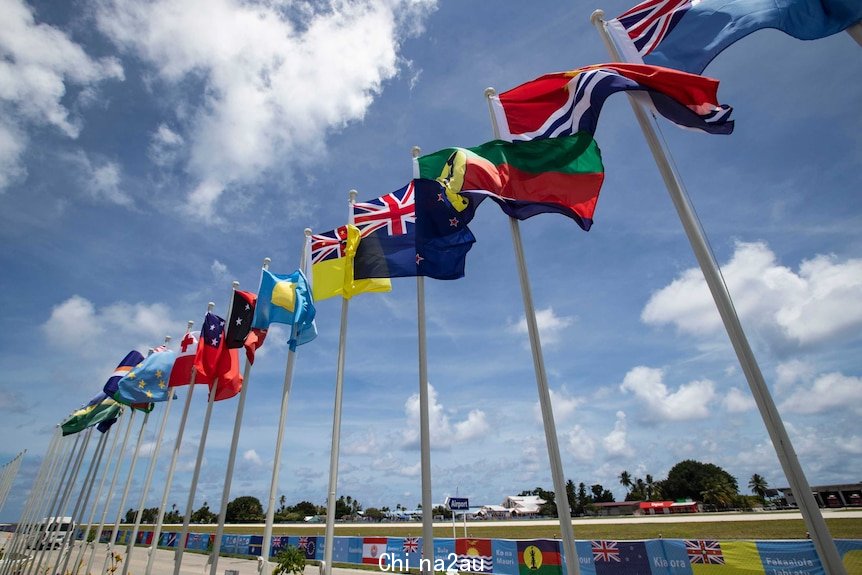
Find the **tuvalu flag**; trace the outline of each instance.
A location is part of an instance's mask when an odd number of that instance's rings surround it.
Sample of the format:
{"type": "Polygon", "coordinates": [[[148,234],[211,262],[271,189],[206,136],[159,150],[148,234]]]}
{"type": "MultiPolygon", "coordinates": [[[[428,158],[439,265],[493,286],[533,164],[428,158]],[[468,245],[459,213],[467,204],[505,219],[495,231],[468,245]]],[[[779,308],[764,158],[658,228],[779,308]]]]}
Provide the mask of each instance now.
{"type": "Polygon", "coordinates": [[[542,213],[560,213],[573,219],[585,230],[589,230],[604,176],[600,150],[589,133],[580,132],[571,136],[536,140],[514,143],[496,140],[471,148],[449,148],[418,158],[421,178],[436,180],[444,186],[446,195],[457,210],[468,210],[472,201],[477,203],[487,196],[497,202],[505,213],[520,220],[542,213]]]}
{"type": "Polygon", "coordinates": [[[118,382],[118,389],[113,398],[119,402],[129,405],[140,403],[149,403],[167,401],[170,393],[168,383],[177,353],[168,349],[163,351],[155,351],[137,365],[125,376],[118,382]]]}

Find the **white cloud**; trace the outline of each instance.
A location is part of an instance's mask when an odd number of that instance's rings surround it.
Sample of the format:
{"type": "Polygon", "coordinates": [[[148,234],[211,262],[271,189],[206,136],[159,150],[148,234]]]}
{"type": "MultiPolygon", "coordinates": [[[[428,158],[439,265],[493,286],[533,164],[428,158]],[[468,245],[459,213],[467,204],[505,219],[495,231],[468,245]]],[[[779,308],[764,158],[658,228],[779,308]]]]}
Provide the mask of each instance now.
{"type": "Polygon", "coordinates": [[[777,377],[775,382],[776,390],[779,391],[786,389],[796,383],[809,380],[815,376],[815,368],[809,363],[799,360],[792,360],[778,365],[776,368],[776,373],[777,377]]]}
{"type": "Polygon", "coordinates": [[[628,443],[627,436],[626,414],[622,411],[616,412],[616,420],[613,431],[603,438],[602,442],[605,449],[610,456],[629,456],[635,452],[628,443]]]}
{"type": "Polygon", "coordinates": [[[844,375],[840,373],[834,372],[821,375],[814,380],[810,387],[799,386],[789,397],[782,402],[781,408],[793,412],[809,414],[830,411],[845,408],[851,409],[857,413],[862,414],[862,378],[844,375]]]}
{"type": "Polygon", "coordinates": [[[676,391],[671,393],[663,382],[665,372],[661,369],[637,366],[627,373],[620,387],[622,391],[632,392],[643,404],[646,410],[646,420],[679,421],[704,418],[709,415],[708,403],[715,397],[714,384],[708,380],[700,380],[681,385],[676,391]]]}
{"type": "MultiPolygon", "coordinates": [[[[584,403],[584,399],[570,395],[564,387],[559,392],[549,389],[551,402],[553,409],[554,418],[556,422],[566,421],[575,411],[580,406],[584,403]]],[[[538,422],[542,422],[541,406],[538,400],[534,405],[534,414],[538,422]]]]}
{"type": "Polygon", "coordinates": [[[156,68],[161,80],[176,86],[191,78],[202,84],[204,103],[189,113],[184,138],[189,144],[187,169],[200,183],[188,198],[188,210],[210,218],[220,197],[232,184],[252,182],[267,169],[290,169],[280,166],[287,160],[299,165],[317,159],[324,150],[326,136],[351,122],[361,120],[385,81],[397,76],[400,64],[398,54],[403,37],[420,31],[424,16],[436,7],[435,0],[341,1],[319,5],[311,3],[287,9],[280,5],[223,0],[158,1],[143,3],[130,0],[103,0],[96,16],[100,29],[116,42],[156,68]]]}
{"type": "Polygon", "coordinates": [[[255,449],[249,449],[244,452],[242,456],[243,461],[247,462],[255,466],[263,466],[264,462],[255,449]]]}
{"type": "MultiPolygon", "coordinates": [[[[76,138],[81,130],[80,121],[71,116],[63,101],[67,98],[67,83],[84,88],[85,102],[93,100],[93,91],[86,88],[107,79],[123,79],[123,70],[115,59],[93,60],[61,30],[37,21],[31,9],[22,0],[3,0],[0,10],[0,117],[16,117],[22,124],[29,123],[54,126],[68,137],[76,138]]],[[[0,157],[4,158],[0,165],[0,189],[22,176],[23,170],[19,162],[27,141],[17,127],[5,120],[0,127],[0,157]]]]}
{"type": "MultiPolygon", "coordinates": [[[[554,346],[562,341],[562,335],[566,328],[574,322],[574,318],[566,316],[557,316],[551,307],[545,309],[536,311],[536,320],[541,342],[543,346],[554,346]]],[[[522,317],[518,322],[509,326],[509,330],[514,333],[528,335],[528,328],[526,318],[522,317]]],[[[525,345],[529,346],[528,340],[525,345]]]]}
{"type": "Polygon", "coordinates": [[[565,448],[575,459],[583,461],[592,461],[595,454],[595,441],[582,426],[576,425],[565,434],[565,448]]]}
{"type": "MultiPolygon", "coordinates": [[[[454,444],[469,441],[480,437],[486,434],[490,428],[483,411],[475,409],[470,411],[466,419],[457,423],[453,423],[443,406],[438,402],[436,389],[429,384],[429,421],[431,445],[432,449],[444,449],[454,444]]],[[[403,433],[403,446],[413,448],[418,447],[420,439],[419,432],[420,410],[419,393],[409,396],[405,404],[405,413],[407,417],[407,426],[403,433]]]]}
{"type": "Polygon", "coordinates": [[[725,397],[722,402],[726,410],[731,413],[738,413],[748,411],[755,408],[756,406],[755,402],[749,390],[741,390],[735,387],[730,389],[728,393],[725,397]]]}
{"type": "Polygon", "coordinates": [[[121,189],[121,169],[118,163],[105,160],[95,160],[83,152],[78,152],[65,156],[77,170],[81,187],[93,200],[100,200],[119,205],[128,206],[132,204],[132,198],[121,189]]]}
{"type": "Polygon", "coordinates": [[[174,131],[166,124],[162,123],[158,127],[152,136],[149,148],[149,158],[156,164],[160,166],[167,166],[176,162],[179,155],[185,142],[181,135],[174,131]]]}
{"type": "Polygon", "coordinates": [[[216,283],[224,283],[228,280],[229,272],[227,265],[216,259],[213,262],[211,266],[211,272],[216,283]]]}
{"type": "MultiPolygon", "coordinates": [[[[807,345],[828,341],[846,334],[858,333],[862,324],[862,306],[856,305],[862,298],[862,260],[852,258],[840,263],[834,256],[818,255],[801,263],[797,272],[778,264],[775,255],[765,243],[738,243],[730,261],[721,267],[739,317],[755,326],[775,345],[807,345]]],[[[723,329],[718,313],[699,269],[688,269],[667,286],[654,293],[642,311],[642,321],[653,325],[674,324],[680,332],[702,336],[715,334],[723,329]]]]}

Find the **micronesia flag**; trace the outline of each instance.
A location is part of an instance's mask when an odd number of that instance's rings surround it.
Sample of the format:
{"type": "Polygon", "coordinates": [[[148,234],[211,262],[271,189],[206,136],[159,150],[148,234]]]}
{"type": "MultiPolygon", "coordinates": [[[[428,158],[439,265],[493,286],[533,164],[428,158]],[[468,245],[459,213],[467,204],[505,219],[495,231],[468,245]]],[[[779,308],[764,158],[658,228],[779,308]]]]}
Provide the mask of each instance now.
{"type": "Polygon", "coordinates": [[[104,393],[111,397],[117,392],[119,381],[124,377],[136,366],[144,360],[144,356],[136,350],[132,350],[120,362],[114,372],[109,378],[103,388],[104,393]]]}
{"type": "Polygon", "coordinates": [[[757,30],[765,28],[775,28],[800,40],[815,40],[841,32],[862,19],[862,0],[646,0],[609,22],[608,29],[620,50],[625,61],[668,67],[700,75],[715,56],[730,45],[757,30]]]}

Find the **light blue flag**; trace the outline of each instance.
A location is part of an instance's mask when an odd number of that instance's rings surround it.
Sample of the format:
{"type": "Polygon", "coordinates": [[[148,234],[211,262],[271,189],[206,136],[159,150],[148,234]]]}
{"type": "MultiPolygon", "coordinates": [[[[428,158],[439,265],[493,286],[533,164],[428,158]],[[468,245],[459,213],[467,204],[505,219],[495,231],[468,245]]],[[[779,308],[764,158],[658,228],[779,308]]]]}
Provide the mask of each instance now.
{"type": "Polygon", "coordinates": [[[755,31],[766,28],[776,29],[801,40],[815,40],[841,32],[862,19],[862,0],[646,0],[608,23],[608,28],[616,40],[626,61],[667,67],[700,75],[713,58],[730,45],[755,31]]]}
{"type": "Polygon", "coordinates": [[[316,312],[310,287],[306,278],[300,269],[290,274],[274,274],[267,270],[263,270],[252,325],[253,329],[268,329],[270,323],[281,323],[296,326],[295,337],[288,342],[292,351],[296,346],[310,342],[318,336],[314,320],[316,312]]]}
{"type": "Polygon", "coordinates": [[[125,376],[118,382],[118,390],[113,397],[116,401],[126,404],[149,403],[165,401],[169,398],[170,389],[168,385],[170,373],[177,356],[176,352],[170,350],[154,352],[137,365],[125,376]]]}

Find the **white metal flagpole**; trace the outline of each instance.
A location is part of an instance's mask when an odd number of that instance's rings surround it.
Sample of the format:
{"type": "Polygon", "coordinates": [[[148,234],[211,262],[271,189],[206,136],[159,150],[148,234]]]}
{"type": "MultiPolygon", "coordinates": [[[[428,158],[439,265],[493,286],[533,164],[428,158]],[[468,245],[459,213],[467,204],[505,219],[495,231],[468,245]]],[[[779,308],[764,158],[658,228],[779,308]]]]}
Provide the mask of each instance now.
{"type": "MultiPolygon", "coordinates": [[[[188,414],[195,385],[196,371],[192,366],[185,404],[178,428],[171,461],[166,478],[156,524],[154,529],[152,544],[148,550],[148,560],[145,575],[151,575],[153,564],[161,533],[165,511],[181,446],[188,414]]],[[[181,342],[181,346],[189,344],[184,341],[194,325],[194,321],[188,321],[186,334],[181,342]]]]}
{"type": "MultiPolygon", "coordinates": [[[[275,506],[280,468],[282,445],[288,409],[288,405],[296,359],[297,350],[289,348],[286,363],[282,393],[282,397],[271,479],[261,553],[258,559],[259,571],[261,575],[269,575],[271,565],[269,561],[275,506]]],[[[299,267],[305,274],[308,263],[308,247],[310,243],[312,232],[310,228],[305,227],[299,267]]],[[[291,341],[298,338],[298,330],[295,323],[291,327],[291,341]]],[[[271,259],[265,258],[263,269],[268,269],[271,259]]]]}
{"type": "Polygon", "coordinates": [[[126,447],[132,430],[136,410],[129,408],[131,411],[122,443],[118,455],[111,482],[109,486],[100,520],[99,526],[94,537],[93,544],[85,573],[91,574],[95,555],[95,549],[99,545],[107,516],[110,503],[113,496],[114,488],[120,472],[126,447]]]}
{"type": "MultiPolygon", "coordinates": [[[[544,428],[557,509],[561,530],[562,542],[568,575],[579,575],[579,562],[575,546],[571,515],[565,488],[565,481],[552,406],[543,357],[535,311],[518,220],[510,216],[510,227],[517,265],[532,355],[540,405],[544,428]]],[[[495,93],[494,88],[487,88],[484,93],[488,102],[495,139],[499,137],[499,131],[493,112],[490,107],[490,99],[495,93]]]]}
{"type": "MultiPolygon", "coordinates": [[[[346,342],[349,299],[342,293],[341,321],[340,326],[336,381],[333,416],[333,423],[331,443],[329,481],[324,548],[324,560],[323,564],[325,575],[332,575],[332,559],[334,539],[334,529],[340,442],[340,435],[342,412],[343,386],[345,360],[346,356],[346,342]]],[[[357,190],[349,190],[348,195],[349,216],[348,221],[351,225],[354,221],[353,208],[357,194],[357,190]]]]}
{"type": "MultiPolygon", "coordinates": [[[[839,553],[823,518],[782,421],[743,329],[713,253],[709,247],[693,206],[678,175],[669,161],[669,155],[659,139],[654,124],[650,122],[641,104],[633,98],[629,98],[630,103],[672,200],[733,346],[773,445],[825,570],[831,575],[841,575],[846,572],[839,553]]],[[[591,21],[598,31],[611,57],[619,61],[620,57],[606,30],[603,11],[597,10],[591,15],[591,21]]]]}
{"type": "MultiPolygon", "coordinates": [[[[150,456],[150,460],[142,489],[138,507],[136,512],[135,521],[131,536],[127,542],[126,555],[123,566],[122,575],[127,575],[134,550],[137,536],[140,527],[142,515],[148,494],[165,430],[174,395],[172,388],[167,388],[168,394],[168,398],[164,410],[163,416],[157,433],[153,450],[150,456]]],[[[165,336],[165,346],[171,341],[171,336],[165,336]]]]}
{"type": "MultiPolygon", "coordinates": [[[[417,275],[417,315],[420,427],[420,451],[422,518],[422,562],[420,566],[423,574],[430,575],[434,561],[433,518],[433,506],[431,472],[430,433],[430,399],[427,366],[427,351],[424,276],[417,275]]],[[[414,146],[411,151],[413,159],[413,172],[414,178],[419,176],[418,156],[422,152],[418,146],[414,146]]],[[[454,521],[453,523],[453,538],[454,536],[454,521]]]]}
{"type": "MultiPolygon", "coordinates": [[[[218,388],[219,380],[215,378],[211,387],[198,449],[197,457],[189,492],[182,530],[178,539],[175,554],[173,575],[179,575],[186,543],[186,538],[188,533],[192,510],[196,493],[196,489],[202,464],[213,407],[218,388]]],[[[231,297],[228,307],[227,319],[230,317],[232,302],[232,294],[239,282],[233,282],[231,297]]],[[[210,313],[215,305],[213,301],[207,305],[210,313]]],[[[226,338],[226,324],[221,337],[226,338]]],[[[200,338],[204,337],[203,329],[207,326],[203,326],[200,338]]]]}

